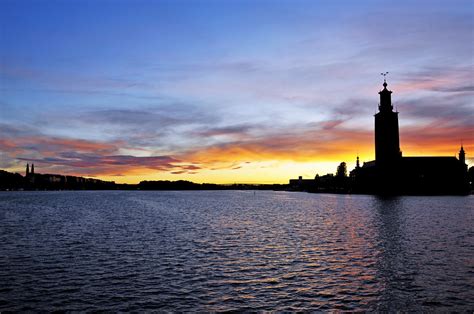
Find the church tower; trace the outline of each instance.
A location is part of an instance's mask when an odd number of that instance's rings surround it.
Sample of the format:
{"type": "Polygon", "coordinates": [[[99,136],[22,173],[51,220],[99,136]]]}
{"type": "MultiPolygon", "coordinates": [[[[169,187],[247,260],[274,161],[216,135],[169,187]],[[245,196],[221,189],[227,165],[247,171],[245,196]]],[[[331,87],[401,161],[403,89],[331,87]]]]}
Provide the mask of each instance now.
{"type": "Polygon", "coordinates": [[[465,161],[465,152],[462,145],[461,144],[461,148],[459,154],[459,159],[463,165],[466,164],[465,161]]]}
{"type": "Polygon", "coordinates": [[[392,91],[388,90],[386,81],[384,78],[383,89],[379,93],[380,97],[379,112],[375,114],[375,153],[376,165],[379,167],[386,168],[392,166],[400,160],[401,154],[399,142],[399,136],[398,113],[393,111],[393,106],[391,100],[392,91]]]}
{"type": "Polygon", "coordinates": [[[24,176],[28,177],[30,173],[29,170],[29,165],[27,162],[26,169],[26,175],[24,176]]]}

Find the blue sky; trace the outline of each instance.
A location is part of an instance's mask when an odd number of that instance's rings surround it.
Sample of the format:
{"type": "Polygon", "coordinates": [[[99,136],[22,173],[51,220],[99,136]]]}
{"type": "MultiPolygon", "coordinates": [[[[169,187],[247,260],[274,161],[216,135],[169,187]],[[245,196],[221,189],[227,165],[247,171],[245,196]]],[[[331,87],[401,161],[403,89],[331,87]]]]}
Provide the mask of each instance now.
{"type": "Polygon", "coordinates": [[[285,182],[289,177],[334,171],[340,160],[352,165],[358,152],[363,160],[373,160],[373,118],[382,81],[380,72],[389,71],[389,87],[394,91],[393,99],[400,113],[401,145],[405,155],[455,155],[462,140],[468,154],[474,151],[473,55],[474,9],[471,1],[85,1],[0,1],[0,127],[2,135],[0,168],[19,172],[26,162],[35,162],[42,172],[57,172],[99,177],[122,182],[135,182],[145,179],[187,179],[202,182],[285,182]]]}

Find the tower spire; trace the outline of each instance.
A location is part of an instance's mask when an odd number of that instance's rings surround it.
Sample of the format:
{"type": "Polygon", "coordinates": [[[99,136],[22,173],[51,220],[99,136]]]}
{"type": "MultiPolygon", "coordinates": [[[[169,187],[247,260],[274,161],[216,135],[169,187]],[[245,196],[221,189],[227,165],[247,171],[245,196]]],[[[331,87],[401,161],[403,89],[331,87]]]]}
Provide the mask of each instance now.
{"type": "Polygon", "coordinates": [[[459,159],[464,165],[465,163],[465,153],[462,143],[461,146],[459,153],[459,159]]]}
{"type": "Polygon", "coordinates": [[[379,92],[380,97],[379,110],[381,112],[392,112],[393,110],[393,106],[391,100],[391,95],[392,91],[388,90],[387,87],[386,76],[387,76],[389,72],[384,72],[380,74],[384,77],[383,90],[379,92]]]}
{"type": "Polygon", "coordinates": [[[30,172],[29,171],[29,165],[27,162],[26,169],[26,176],[29,176],[30,172]]]}

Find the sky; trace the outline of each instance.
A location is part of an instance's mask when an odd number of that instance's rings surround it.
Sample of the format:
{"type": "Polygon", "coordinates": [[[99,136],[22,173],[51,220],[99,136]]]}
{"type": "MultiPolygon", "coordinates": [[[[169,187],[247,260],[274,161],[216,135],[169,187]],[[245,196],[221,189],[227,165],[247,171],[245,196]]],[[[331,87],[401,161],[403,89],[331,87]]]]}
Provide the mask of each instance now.
{"type": "Polygon", "coordinates": [[[219,183],[287,183],[288,179],[300,176],[307,178],[334,172],[342,160],[352,169],[358,154],[362,162],[374,159],[374,118],[383,81],[382,72],[388,71],[387,81],[394,105],[399,112],[400,144],[404,156],[455,156],[463,143],[470,166],[474,163],[474,1],[427,1],[179,0],[31,0],[0,0],[0,169],[23,173],[26,163],[34,163],[36,172],[85,176],[125,183],[137,183],[143,180],[184,180],[219,183]]]}

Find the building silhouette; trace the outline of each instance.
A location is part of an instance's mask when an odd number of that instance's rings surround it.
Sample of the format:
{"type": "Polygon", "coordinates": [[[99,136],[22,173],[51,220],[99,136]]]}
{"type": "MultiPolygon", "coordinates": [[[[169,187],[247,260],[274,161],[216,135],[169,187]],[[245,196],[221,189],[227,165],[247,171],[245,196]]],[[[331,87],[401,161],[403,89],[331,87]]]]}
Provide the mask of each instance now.
{"type": "Polygon", "coordinates": [[[43,190],[63,190],[61,189],[78,190],[90,189],[92,190],[117,189],[114,181],[104,181],[98,179],[56,174],[47,174],[35,173],[35,167],[33,163],[31,165],[27,163],[24,177],[19,174],[15,174],[4,171],[0,171],[0,190],[9,189],[43,190]]]}
{"type": "Polygon", "coordinates": [[[465,162],[465,152],[462,145],[459,154],[459,158],[448,156],[403,157],[400,149],[398,115],[393,109],[391,98],[392,91],[388,90],[386,80],[384,80],[383,89],[379,93],[380,97],[379,112],[375,114],[375,160],[366,162],[360,168],[358,156],[356,167],[351,173],[352,183],[352,188],[354,192],[383,194],[421,194],[425,195],[456,194],[467,194],[469,190],[467,171],[467,166],[465,162]]]}
{"type": "Polygon", "coordinates": [[[30,169],[29,165],[27,162],[25,176],[27,177],[34,176],[35,172],[34,171],[34,165],[32,162],[31,167],[31,172],[30,169]]]}
{"type": "Polygon", "coordinates": [[[394,112],[391,98],[392,91],[388,91],[385,79],[383,85],[384,86],[383,90],[379,92],[380,97],[379,112],[375,114],[375,150],[376,164],[381,168],[390,168],[389,166],[398,161],[402,155],[399,142],[399,135],[398,112],[394,112]]]}
{"type": "Polygon", "coordinates": [[[290,179],[289,182],[289,187],[291,190],[300,191],[305,191],[310,192],[314,191],[315,183],[316,180],[318,180],[319,176],[317,176],[313,179],[305,179],[304,180],[302,176],[299,176],[298,179],[290,179]]]}
{"type": "Polygon", "coordinates": [[[361,167],[358,155],[356,159],[356,166],[350,173],[348,179],[345,174],[335,175],[329,174],[322,176],[316,175],[315,179],[291,179],[289,183],[289,189],[296,191],[343,193],[358,193],[392,195],[458,195],[468,194],[470,190],[468,171],[466,163],[466,154],[462,145],[459,152],[459,158],[448,156],[436,156],[404,157],[400,148],[398,114],[393,107],[391,97],[393,92],[387,89],[388,84],[384,78],[383,88],[379,93],[380,100],[377,112],[374,117],[375,121],[374,137],[375,141],[375,160],[366,162],[361,167]]]}

